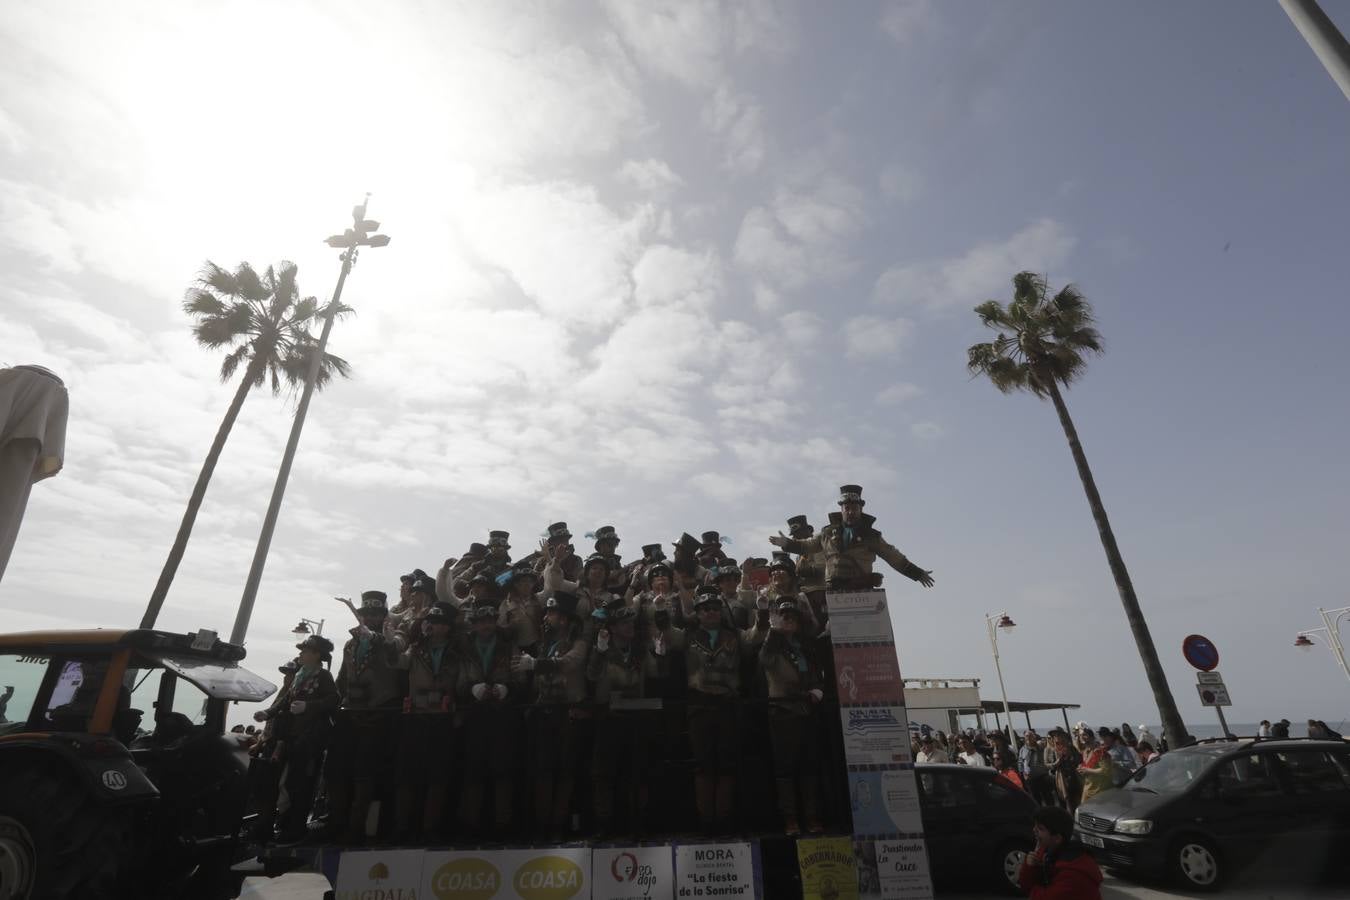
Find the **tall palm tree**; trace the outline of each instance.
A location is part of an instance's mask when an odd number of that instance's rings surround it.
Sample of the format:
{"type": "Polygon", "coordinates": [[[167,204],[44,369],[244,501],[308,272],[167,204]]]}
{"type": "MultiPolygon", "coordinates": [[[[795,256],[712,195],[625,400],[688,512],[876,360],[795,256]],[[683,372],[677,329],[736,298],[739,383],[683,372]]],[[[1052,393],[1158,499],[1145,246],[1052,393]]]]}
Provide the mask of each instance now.
{"type": "Polygon", "coordinates": [[[1006,307],[991,299],[974,308],[984,325],[999,332],[993,341],[972,345],[968,350],[968,370],[974,375],[984,374],[1004,394],[1026,389],[1039,398],[1049,398],[1058,413],[1141,659],[1170,743],[1175,747],[1189,742],[1189,736],[1181,719],[1075,427],[1063,399],[1060,386],[1068,386],[1087,369],[1087,355],[1101,355],[1104,347],[1088,301],[1072,283],[1050,297],[1045,279],[1031,272],[1022,272],[1013,277],[1013,297],[1006,307]]]}
{"type": "MultiPolygon", "coordinates": [[[[223,359],[220,369],[221,382],[228,381],[243,366],[243,375],[203,463],[176,536],[140,624],[143,629],[153,627],[180,564],[215,466],[249,391],[269,383],[274,396],[280,392],[283,383],[293,388],[303,382],[308,363],[318,346],[310,326],[322,321],[324,311],[314,297],[299,298],[295,265],[289,261],[269,268],[260,276],[248,263],[241,263],[232,273],[209,261],[186,294],[182,309],[195,320],[191,330],[198,343],[207,349],[233,348],[223,359]]],[[[335,375],[347,377],[351,368],[344,359],[325,352],[316,385],[322,389],[335,375]]],[[[351,310],[341,305],[336,314],[345,314],[351,310]]]]}

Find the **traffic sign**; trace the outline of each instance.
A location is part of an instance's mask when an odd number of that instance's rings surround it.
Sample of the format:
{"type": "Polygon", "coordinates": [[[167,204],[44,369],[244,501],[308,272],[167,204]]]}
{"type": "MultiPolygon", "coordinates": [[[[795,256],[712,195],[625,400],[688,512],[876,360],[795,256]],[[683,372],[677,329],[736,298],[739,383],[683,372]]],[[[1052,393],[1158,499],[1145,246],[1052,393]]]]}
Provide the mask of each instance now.
{"type": "Polygon", "coordinates": [[[1214,644],[1202,635],[1192,634],[1185,638],[1182,645],[1183,654],[1188,663],[1197,669],[1206,672],[1211,671],[1217,667],[1219,660],[1219,653],[1214,644]]]}
{"type": "Polygon", "coordinates": [[[1197,684],[1196,686],[1203,706],[1213,707],[1231,706],[1231,700],[1224,684],[1197,684]]]}
{"type": "Polygon", "coordinates": [[[1222,674],[1216,671],[1210,672],[1197,672],[1197,683],[1208,685],[1220,685],[1224,684],[1222,674]]]}

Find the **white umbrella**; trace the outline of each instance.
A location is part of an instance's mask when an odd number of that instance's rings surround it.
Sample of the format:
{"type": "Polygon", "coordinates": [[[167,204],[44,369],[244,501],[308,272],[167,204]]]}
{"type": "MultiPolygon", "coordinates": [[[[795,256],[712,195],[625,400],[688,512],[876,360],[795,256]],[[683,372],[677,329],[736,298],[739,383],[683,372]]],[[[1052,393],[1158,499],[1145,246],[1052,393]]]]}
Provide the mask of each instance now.
{"type": "Polygon", "coordinates": [[[61,379],[44,367],[33,365],[21,365],[0,370],[0,579],[4,574],[22,521],[32,484],[59,473],[64,463],[65,436],[68,413],[68,393],[61,379]]]}

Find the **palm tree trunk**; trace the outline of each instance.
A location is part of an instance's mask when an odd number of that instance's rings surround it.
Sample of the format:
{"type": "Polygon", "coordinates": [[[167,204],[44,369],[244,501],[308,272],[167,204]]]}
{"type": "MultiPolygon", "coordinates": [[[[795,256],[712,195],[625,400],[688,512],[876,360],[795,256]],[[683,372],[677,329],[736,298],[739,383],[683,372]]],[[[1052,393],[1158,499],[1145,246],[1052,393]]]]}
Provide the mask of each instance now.
{"type": "Polygon", "coordinates": [[[255,364],[250,363],[220,425],[206,457],[190,498],[175,539],[148,604],[140,624],[141,628],[153,628],[171,586],[184,553],[208,486],[221,453],[257,373],[255,364]]]}
{"type": "Polygon", "coordinates": [[[1047,378],[1049,392],[1069,444],[1121,601],[1150,685],[1170,746],[1175,747],[1191,743],[1191,739],[1180,716],[1108,518],[1075,427],[1056,383],[1047,378]]]}

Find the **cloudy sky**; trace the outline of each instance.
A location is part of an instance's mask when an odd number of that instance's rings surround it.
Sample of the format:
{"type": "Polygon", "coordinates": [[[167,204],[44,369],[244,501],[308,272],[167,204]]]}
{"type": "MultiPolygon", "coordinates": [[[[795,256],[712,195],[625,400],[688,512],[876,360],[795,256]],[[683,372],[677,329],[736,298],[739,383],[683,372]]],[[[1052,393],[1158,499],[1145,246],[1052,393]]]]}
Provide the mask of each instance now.
{"type": "MultiPolygon", "coordinates": [[[[798,511],[822,521],[841,482],[860,481],[885,535],[938,578],[932,591],[889,577],[905,674],[980,676],[997,697],[983,614],[1007,610],[1021,626],[1001,644],[1014,698],[1081,702],[1089,720],[1158,719],[1054,411],[1032,397],[1006,397],[964,373],[964,348],[985,337],[969,308],[1007,293],[1021,268],[1079,284],[1096,306],[1109,349],[1068,397],[1184,717],[1207,724],[1178,645],[1196,631],[1219,645],[1236,721],[1350,717],[1349,686],[1324,648],[1296,653],[1294,632],[1319,623],[1315,607],[1350,605],[1341,568],[1350,539],[1344,328],[1350,108],[1275,3],[684,3],[661,4],[49,3],[12,6],[0,26],[0,364],[38,362],[59,372],[72,391],[65,471],[37,487],[0,596],[5,628],[135,624],[149,595],[232,386],[217,383],[218,355],[196,348],[178,303],[202,264],[297,262],[303,293],[328,297],[339,265],[320,239],[341,228],[364,191],[393,243],[361,256],[344,297],[359,313],[336,329],[330,348],[353,361],[355,377],[320,395],[311,411],[249,636],[250,661],[265,674],[285,655],[299,615],[346,624],[332,596],[395,586],[399,572],[436,566],[497,527],[525,554],[548,522],[565,518],[577,533],[613,522],[629,558],[645,543],[715,528],[731,536],[734,555],[767,555],[766,537],[798,511]]],[[[225,451],[160,625],[229,631],[289,424],[289,405],[262,392],[249,397],[225,451]]],[[[1328,12],[1350,26],[1345,0],[1328,0],[1328,12]]]]}

